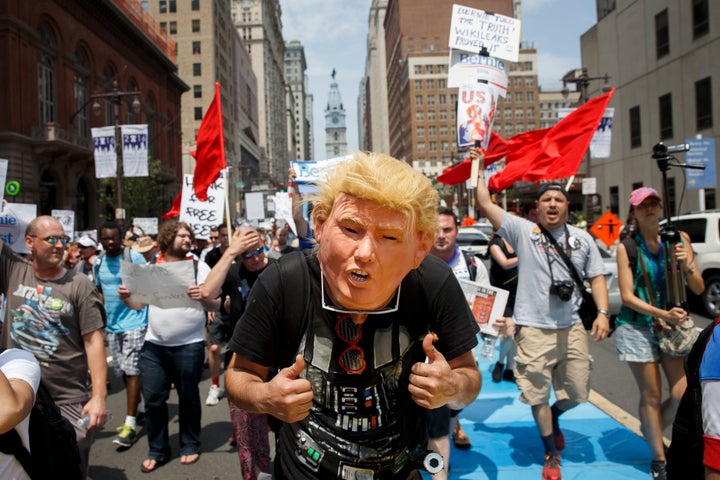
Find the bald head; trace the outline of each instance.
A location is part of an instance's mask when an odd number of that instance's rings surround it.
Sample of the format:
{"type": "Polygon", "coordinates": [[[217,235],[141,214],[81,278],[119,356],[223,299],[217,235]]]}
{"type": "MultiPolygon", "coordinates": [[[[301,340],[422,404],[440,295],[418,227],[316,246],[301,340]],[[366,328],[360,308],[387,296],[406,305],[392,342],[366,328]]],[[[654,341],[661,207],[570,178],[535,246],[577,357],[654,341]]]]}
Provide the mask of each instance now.
{"type": "Polygon", "coordinates": [[[58,227],[62,228],[62,224],[58,220],[51,216],[46,215],[42,215],[37,217],[30,222],[27,226],[25,234],[28,236],[37,235],[40,229],[54,228],[58,227]]]}

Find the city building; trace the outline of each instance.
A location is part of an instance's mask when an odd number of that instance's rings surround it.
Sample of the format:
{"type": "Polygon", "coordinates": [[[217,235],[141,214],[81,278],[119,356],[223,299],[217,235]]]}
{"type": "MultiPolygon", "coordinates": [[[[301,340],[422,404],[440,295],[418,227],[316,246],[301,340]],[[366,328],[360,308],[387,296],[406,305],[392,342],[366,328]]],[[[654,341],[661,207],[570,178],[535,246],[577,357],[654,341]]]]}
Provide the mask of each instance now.
{"type": "MultiPolygon", "coordinates": [[[[53,209],[76,211],[76,230],[96,228],[103,216],[112,218],[117,197],[112,186],[102,190],[96,177],[90,128],[111,125],[147,123],[149,157],[160,161],[161,198],[154,198],[154,206],[168,210],[179,186],[181,171],[181,120],[180,97],[189,87],[180,79],[175,62],[175,44],[135,0],[72,0],[62,1],[36,0],[32,2],[4,2],[0,26],[4,34],[0,40],[5,72],[0,89],[7,114],[0,119],[0,158],[8,159],[7,180],[20,183],[19,194],[6,198],[9,202],[37,204],[37,214],[50,214],[53,209]]],[[[123,183],[122,175],[113,187],[123,183]]]]}
{"type": "Polygon", "coordinates": [[[390,152],[389,139],[386,52],[384,23],[388,0],[372,0],[368,21],[367,52],[364,75],[360,83],[358,105],[358,129],[359,149],[381,152],[390,152]]]}
{"type": "Polygon", "coordinates": [[[539,103],[539,128],[543,129],[554,126],[558,121],[558,110],[562,108],[573,108],[578,106],[580,96],[580,92],[576,91],[571,91],[566,98],[562,91],[556,89],[550,90],[546,90],[541,86],[538,93],[539,103]]]}
{"type": "Polygon", "coordinates": [[[338,85],[335,79],[337,72],[333,69],[327,104],[324,112],[325,116],[326,150],[326,159],[342,156],[347,153],[346,122],[346,115],[338,85]]]}
{"type": "Polygon", "coordinates": [[[498,101],[493,130],[506,138],[512,137],[514,135],[538,129],[540,124],[538,113],[539,109],[539,97],[537,51],[527,42],[521,42],[519,53],[519,61],[515,63],[505,62],[508,72],[508,90],[505,98],[501,97],[498,101]]]}
{"type": "Polygon", "coordinates": [[[299,41],[295,40],[286,44],[285,55],[285,79],[292,92],[292,104],[296,127],[294,133],[295,148],[291,153],[291,160],[313,160],[313,149],[311,141],[311,133],[313,125],[312,114],[308,117],[308,112],[312,112],[313,97],[309,92],[306,60],[303,46],[299,41]]]}
{"type": "MultiPolygon", "coordinates": [[[[720,44],[720,10],[712,0],[668,0],[661,2],[650,0],[597,0],[598,22],[581,36],[582,67],[586,67],[590,76],[610,75],[609,83],[617,88],[609,106],[615,109],[610,159],[591,159],[591,176],[597,177],[597,188],[603,210],[610,210],[624,220],[628,211],[627,199],[631,191],[640,186],[651,186],[662,192],[660,164],[652,157],[655,144],[677,145],[701,135],[703,139],[714,139],[716,156],[718,151],[717,141],[720,136],[720,65],[716,59],[720,44]]],[[[717,156],[709,161],[714,164],[716,172],[705,171],[705,180],[714,180],[714,188],[698,189],[686,184],[687,171],[674,167],[668,169],[667,201],[672,213],[717,207],[717,156]]],[[[588,99],[601,93],[602,80],[588,82],[588,99]]],[[[676,154],[681,163],[685,160],[686,154],[676,154]]]]}

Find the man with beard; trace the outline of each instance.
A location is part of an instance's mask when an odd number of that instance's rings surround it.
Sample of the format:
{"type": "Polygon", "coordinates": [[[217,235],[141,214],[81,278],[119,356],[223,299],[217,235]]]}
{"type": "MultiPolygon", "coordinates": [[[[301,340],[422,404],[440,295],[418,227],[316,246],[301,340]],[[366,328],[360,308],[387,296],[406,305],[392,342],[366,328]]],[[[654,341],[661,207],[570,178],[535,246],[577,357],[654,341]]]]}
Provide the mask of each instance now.
{"type": "MultiPolygon", "coordinates": [[[[168,436],[168,401],[171,383],[175,385],[179,402],[179,435],[181,463],[187,465],[197,462],[200,456],[201,406],[199,388],[203,366],[205,334],[205,311],[216,311],[219,306],[219,299],[204,299],[201,294],[201,287],[210,271],[208,266],[189,255],[192,248],[193,234],[190,225],[170,219],[161,226],[157,239],[160,252],[157,259],[158,264],[187,261],[192,262],[195,273],[195,283],[187,287],[186,294],[198,302],[194,307],[160,308],[150,304],[148,311],[148,326],[144,344],[140,354],[141,389],[146,409],[145,429],[149,445],[149,454],[141,465],[141,472],[149,473],[168,462],[171,452],[168,436]]],[[[118,290],[118,295],[131,308],[138,310],[146,305],[131,300],[132,293],[123,284],[118,290]]]]}
{"type": "MultiPolygon", "coordinates": [[[[255,229],[242,225],[233,233],[232,242],[210,272],[202,289],[203,297],[209,299],[218,298],[222,300],[220,310],[229,321],[224,323],[214,330],[215,344],[226,343],[232,335],[236,322],[242,314],[245,308],[247,297],[256,279],[272,260],[267,258],[264,253],[262,237],[255,229]]],[[[237,445],[243,478],[249,480],[256,478],[262,472],[269,473],[270,456],[267,415],[247,412],[238,407],[228,398],[233,431],[231,442],[237,445]]]]}

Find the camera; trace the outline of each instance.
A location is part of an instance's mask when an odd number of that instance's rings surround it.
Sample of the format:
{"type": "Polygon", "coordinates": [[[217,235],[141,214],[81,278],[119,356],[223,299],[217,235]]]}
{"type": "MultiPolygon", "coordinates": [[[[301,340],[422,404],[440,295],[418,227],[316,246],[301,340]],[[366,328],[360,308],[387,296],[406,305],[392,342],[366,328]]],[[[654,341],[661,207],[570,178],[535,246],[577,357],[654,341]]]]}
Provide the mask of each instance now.
{"type": "Polygon", "coordinates": [[[573,283],[568,280],[562,281],[554,281],[550,287],[549,294],[558,296],[562,301],[566,302],[571,299],[574,288],[573,283]]]}

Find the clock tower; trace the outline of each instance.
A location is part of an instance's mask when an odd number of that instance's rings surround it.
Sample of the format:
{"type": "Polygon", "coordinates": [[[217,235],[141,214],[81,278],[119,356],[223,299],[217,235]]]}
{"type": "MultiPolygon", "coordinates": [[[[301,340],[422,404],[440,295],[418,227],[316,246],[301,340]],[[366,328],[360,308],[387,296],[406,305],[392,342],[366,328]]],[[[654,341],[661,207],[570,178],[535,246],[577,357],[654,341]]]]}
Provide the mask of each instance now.
{"type": "Polygon", "coordinates": [[[327,105],[325,110],[326,153],[327,159],[345,155],[347,152],[346,127],[345,120],[346,114],[343,105],[337,82],[335,81],[336,71],[333,69],[327,105]]]}

